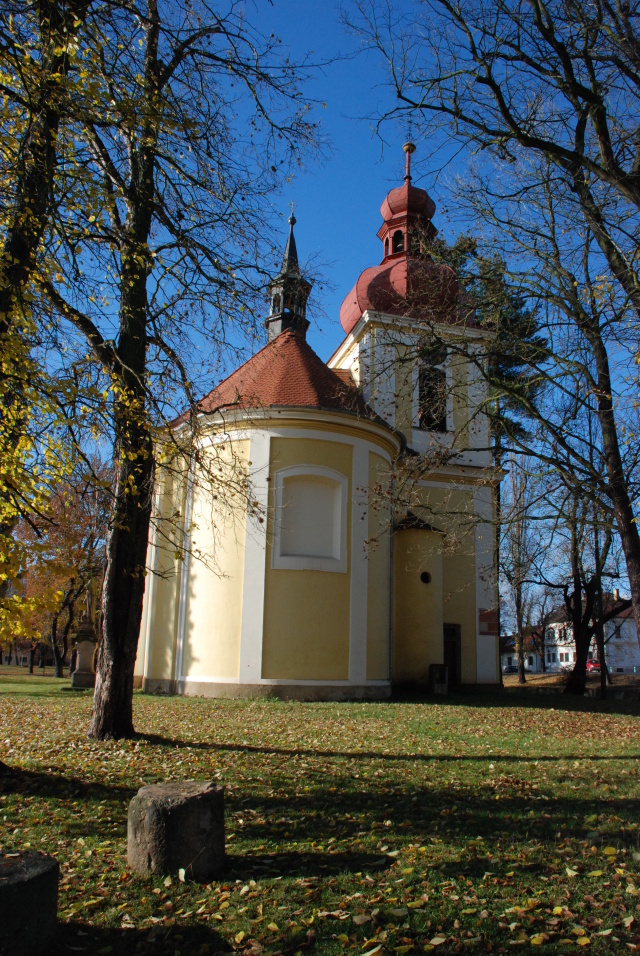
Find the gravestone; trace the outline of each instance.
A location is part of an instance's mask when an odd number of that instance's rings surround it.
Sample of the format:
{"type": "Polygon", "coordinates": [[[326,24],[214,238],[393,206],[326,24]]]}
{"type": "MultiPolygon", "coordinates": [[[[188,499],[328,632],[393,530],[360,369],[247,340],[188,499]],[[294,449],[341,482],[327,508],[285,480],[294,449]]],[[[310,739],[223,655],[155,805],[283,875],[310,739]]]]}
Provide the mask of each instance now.
{"type": "Polygon", "coordinates": [[[76,653],[76,664],[71,676],[71,687],[76,688],[93,688],[95,684],[95,673],[93,665],[93,660],[97,642],[92,617],[92,605],[91,592],[87,590],[86,601],[86,608],[81,620],[76,636],[73,647],[76,653]]]}
{"type": "Polygon", "coordinates": [[[34,851],[29,851],[16,854],[0,855],[0,953],[4,956],[37,956],[48,951],[56,930],[59,866],[56,858],[34,851]]]}
{"type": "Polygon", "coordinates": [[[183,869],[186,878],[201,882],[209,882],[219,874],[224,864],[225,854],[223,790],[214,783],[182,782],[168,782],[142,787],[130,802],[128,814],[128,840],[127,853],[129,866],[140,875],[171,874],[183,869]]]}

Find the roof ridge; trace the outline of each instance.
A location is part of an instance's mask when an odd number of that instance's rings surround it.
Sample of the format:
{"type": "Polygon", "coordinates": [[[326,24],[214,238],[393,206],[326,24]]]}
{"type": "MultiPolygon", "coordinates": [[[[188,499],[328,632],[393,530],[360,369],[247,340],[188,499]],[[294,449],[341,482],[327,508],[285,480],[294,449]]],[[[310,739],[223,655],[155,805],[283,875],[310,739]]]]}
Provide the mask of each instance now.
{"type": "MultiPolygon", "coordinates": [[[[358,389],[350,385],[321,359],[299,331],[290,328],[283,331],[219,383],[197,403],[196,409],[199,414],[212,414],[226,407],[251,408],[286,407],[310,408],[340,411],[358,415],[369,420],[379,420],[358,389]]],[[[189,418],[188,410],[173,422],[173,426],[181,424],[189,418]]]]}

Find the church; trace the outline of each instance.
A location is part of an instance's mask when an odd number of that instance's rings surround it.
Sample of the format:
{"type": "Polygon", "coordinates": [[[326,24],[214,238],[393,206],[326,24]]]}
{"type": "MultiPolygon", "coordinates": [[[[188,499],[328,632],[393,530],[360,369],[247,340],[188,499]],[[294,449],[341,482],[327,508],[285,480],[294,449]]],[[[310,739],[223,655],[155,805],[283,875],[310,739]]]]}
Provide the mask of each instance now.
{"type": "Polygon", "coordinates": [[[281,269],[269,284],[268,343],[199,402],[196,416],[186,415],[173,422],[164,461],[158,465],[142,624],[134,680],[144,691],[220,697],[269,696],[314,700],[385,698],[402,685],[428,688],[446,672],[449,688],[497,685],[500,681],[495,553],[495,480],[481,366],[486,333],[477,326],[452,269],[430,257],[435,205],[425,190],[412,186],[410,162],[415,147],[407,142],[405,181],[388,193],[381,206],[382,262],[364,271],[340,307],[343,341],[326,363],[307,344],[306,304],[312,287],[300,271],[292,217],[281,269]],[[217,495],[209,477],[214,472],[227,491],[217,495]]]}

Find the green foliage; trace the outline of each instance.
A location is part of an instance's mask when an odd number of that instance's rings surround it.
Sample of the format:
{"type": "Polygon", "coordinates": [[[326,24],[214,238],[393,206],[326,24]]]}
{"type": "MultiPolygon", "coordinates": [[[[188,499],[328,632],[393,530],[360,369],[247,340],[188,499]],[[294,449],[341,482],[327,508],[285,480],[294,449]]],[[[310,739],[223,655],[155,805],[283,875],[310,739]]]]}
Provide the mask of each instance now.
{"type": "Polygon", "coordinates": [[[464,290],[464,309],[474,314],[479,328],[491,333],[482,357],[487,362],[480,367],[487,380],[489,402],[485,409],[489,416],[496,446],[502,448],[514,439],[522,440],[525,436],[531,408],[542,396],[547,380],[545,368],[550,356],[549,344],[536,310],[527,298],[509,280],[506,265],[498,256],[487,257],[478,247],[478,243],[470,235],[462,235],[451,247],[438,240],[434,247],[434,255],[454,269],[464,290]]]}

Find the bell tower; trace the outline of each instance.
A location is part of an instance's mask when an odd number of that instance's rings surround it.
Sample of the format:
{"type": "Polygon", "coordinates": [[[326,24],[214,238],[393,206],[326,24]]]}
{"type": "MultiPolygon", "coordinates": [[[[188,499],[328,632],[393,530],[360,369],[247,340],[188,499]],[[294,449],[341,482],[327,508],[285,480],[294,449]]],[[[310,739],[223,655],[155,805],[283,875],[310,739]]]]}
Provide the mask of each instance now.
{"type": "Polygon", "coordinates": [[[270,308],[270,313],[265,323],[270,341],[288,328],[298,332],[304,337],[310,324],[306,317],[306,303],[313,285],[300,274],[296,244],[293,230],[296,220],[292,212],[288,220],[290,228],[280,271],[267,285],[270,308]]]}

